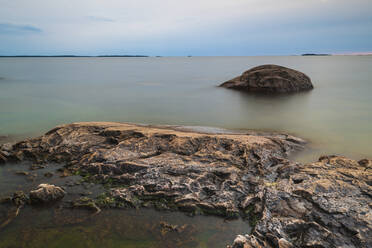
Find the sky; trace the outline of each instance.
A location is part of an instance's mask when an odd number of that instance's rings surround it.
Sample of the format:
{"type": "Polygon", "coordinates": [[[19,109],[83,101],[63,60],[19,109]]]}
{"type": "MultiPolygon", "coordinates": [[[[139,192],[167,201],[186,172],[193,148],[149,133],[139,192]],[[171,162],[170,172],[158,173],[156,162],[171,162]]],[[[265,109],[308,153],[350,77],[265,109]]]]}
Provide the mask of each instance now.
{"type": "Polygon", "coordinates": [[[372,51],[372,0],[366,0],[73,0],[0,0],[0,55],[61,55],[65,54],[86,55],[131,54],[173,56],[237,56],[260,55],[292,55],[306,53],[355,53],[372,51]]]}

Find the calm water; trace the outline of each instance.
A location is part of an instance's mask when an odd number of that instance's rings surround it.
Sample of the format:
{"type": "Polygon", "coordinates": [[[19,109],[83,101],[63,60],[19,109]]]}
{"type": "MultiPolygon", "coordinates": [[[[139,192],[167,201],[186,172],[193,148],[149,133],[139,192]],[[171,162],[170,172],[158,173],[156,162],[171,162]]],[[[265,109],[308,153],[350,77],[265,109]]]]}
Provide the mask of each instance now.
{"type": "Polygon", "coordinates": [[[12,248],[16,247],[29,248],[103,248],[184,248],[223,248],[232,243],[238,233],[247,233],[250,229],[248,224],[240,220],[225,222],[222,218],[201,216],[189,217],[181,213],[169,212],[158,212],[154,210],[109,210],[102,212],[97,216],[89,217],[90,212],[84,211],[43,210],[26,208],[21,213],[8,227],[0,233],[0,248],[12,248]],[[160,222],[166,222],[184,228],[181,232],[167,232],[160,227],[160,222]]]}
{"type": "Polygon", "coordinates": [[[176,124],[210,126],[234,129],[260,129],[290,132],[311,141],[309,150],[298,157],[299,160],[315,160],[321,154],[343,154],[355,158],[372,157],[372,56],[345,56],[311,57],[289,56],[291,57],[207,57],[119,58],[0,58],[0,135],[4,139],[18,139],[22,137],[39,135],[58,124],[79,121],[119,121],[164,124],[176,124]],[[280,97],[264,96],[254,96],[216,87],[220,83],[238,75],[249,68],[266,63],[272,63],[290,67],[304,72],[311,77],[315,87],[313,91],[306,93],[280,97]]]}
{"type": "MultiPolygon", "coordinates": [[[[293,57],[226,57],[158,58],[0,58],[0,142],[12,141],[41,134],[59,124],[80,121],[117,121],[162,124],[209,126],[233,129],[259,129],[289,132],[311,141],[308,150],[298,155],[296,159],[303,161],[315,160],[321,154],[343,154],[357,159],[372,156],[372,56],[293,57]],[[309,75],[315,86],[314,91],[288,96],[256,96],[216,87],[220,83],[242,73],[246,69],[266,63],[273,63],[297,69],[309,75]]],[[[26,207],[15,220],[0,232],[0,247],[163,247],[226,247],[238,233],[247,233],[250,229],[248,223],[240,220],[227,222],[220,218],[202,216],[191,218],[179,213],[156,212],[152,210],[128,211],[107,210],[91,219],[88,212],[79,210],[72,211],[26,207]],[[160,221],[186,226],[182,233],[165,233],[159,226],[160,221]]],[[[28,190],[35,187],[43,177],[44,170],[32,181],[15,173],[27,164],[0,166],[0,197],[20,189],[28,190]]],[[[57,185],[65,183],[57,175],[50,180],[57,185]]],[[[0,219],[5,218],[7,209],[0,205],[0,219]]],[[[44,169],[55,173],[56,167],[52,166],[44,169]]]]}

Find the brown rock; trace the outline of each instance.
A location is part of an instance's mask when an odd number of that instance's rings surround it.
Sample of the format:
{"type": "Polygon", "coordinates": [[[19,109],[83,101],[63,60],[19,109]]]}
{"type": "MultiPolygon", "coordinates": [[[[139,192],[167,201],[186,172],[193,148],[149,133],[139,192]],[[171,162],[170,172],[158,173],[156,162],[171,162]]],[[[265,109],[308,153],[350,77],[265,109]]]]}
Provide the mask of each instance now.
{"type": "Polygon", "coordinates": [[[239,216],[241,201],[251,194],[251,190],[265,177],[275,178],[277,174],[276,170],[286,163],[286,157],[291,152],[303,148],[303,141],[285,134],[259,133],[252,132],[248,134],[236,133],[221,133],[217,134],[196,132],[175,127],[150,126],[118,123],[104,123],[78,123],[61,126],[50,131],[41,137],[18,143],[13,152],[15,154],[26,151],[30,153],[25,159],[35,159],[41,161],[65,161],[68,165],[68,169],[75,174],[88,175],[93,180],[115,186],[115,190],[110,191],[113,197],[124,206],[151,206],[164,209],[178,209],[182,211],[197,213],[205,213],[233,218],[239,216]]]}
{"type": "Polygon", "coordinates": [[[30,199],[32,203],[47,203],[56,201],[63,198],[65,196],[66,192],[60,187],[54,185],[46,184],[40,184],[37,189],[30,192],[30,199]]]}
{"type": "Polygon", "coordinates": [[[14,192],[14,193],[12,197],[12,202],[13,202],[15,206],[21,206],[25,205],[28,201],[28,197],[25,195],[23,191],[18,191],[14,192]]]}
{"type": "Polygon", "coordinates": [[[310,90],[314,88],[309,77],[303,73],[292,69],[281,66],[275,65],[263,65],[261,66],[255,67],[243,73],[242,75],[228,81],[220,85],[222,87],[244,91],[251,92],[274,93],[287,93],[303,91],[310,90]]]}

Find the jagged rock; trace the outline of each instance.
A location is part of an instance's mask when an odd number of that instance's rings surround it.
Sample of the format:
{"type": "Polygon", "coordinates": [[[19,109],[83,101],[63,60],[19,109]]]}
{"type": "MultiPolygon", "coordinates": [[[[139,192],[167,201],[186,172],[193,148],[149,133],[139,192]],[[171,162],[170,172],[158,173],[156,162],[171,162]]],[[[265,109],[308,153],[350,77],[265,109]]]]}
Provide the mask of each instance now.
{"type": "Polygon", "coordinates": [[[26,176],[30,175],[30,172],[26,171],[16,171],[15,174],[17,175],[21,175],[26,176]]]}
{"type": "Polygon", "coordinates": [[[243,73],[242,75],[228,81],[220,85],[222,87],[239,90],[250,92],[282,93],[286,93],[304,91],[313,89],[313,86],[309,77],[303,73],[292,69],[281,66],[275,65],[263,65],[261,66],[255,67],[243,73]]]}
{"type": "Polygon", "coordinates": [[[16,144],[13,153],[22,153],[27,151],[25,158],[39,160],[67,162],[71,171],[79,171],[92,179],[107,183],[114,183],[116,187],[111,193],[120,205],[133,206],[152,206],[157,208],[178,209],[195,213],[205,213],[230,217],[238,217],[240,212],[240,198],[250,194],[255,186],[251,184],[252,179],[249,175],[254,175],[258,181],[262,178],[269,178],[274,179],[278,174],[277,170],[289,163],[286,157],[290,152],[303,148],[304,140],[284,134],[209,134],[178,130],[170,127],[155,127],[116,123],[76,123],[55,128],[41,137],[16,144]]]}
{"type": "Polygon", "coordinates": [[[108,186],[108,194],[97,203],[101,207],[151,207],[184,211],[193,214],[210,214],[233,218],[240,215],[251,223],[252,231],[238,237],[232,247],[263,247],[267,248],[280,247],[372,247],[370,235],[372,228],[371,200],[372,184],[371,160],[356,161],[338,156],[322,156],[318,162],[303,165],[286,160],[290,152],[303,148],[304,143],[301,139],[283,134],[210,134],[179,130],[173,127],[159,127],[114,123],[76,123],[58,127],[38,138],[29,140],[24,145],[21,141],[12,151],[11,157],[19,153],[26,154],[23,159],[64,162],[66,170],[73,174],[80,174],[87,180],[104,183],[108,186]]]}
{"type": "Polygon", "coordinates": [[[32,203],[47,203],[56,201],[63,198],[65,196],[66,192],[60,187],[54,185],[46,184],[41,184],[36,188],[38,189],[30,191],[30,199],[32,203]]]}
{"type": "Polygon", "coordinates": [[[318,162],[297,167],[295,173],[287,177],[279,177],[273,185],[260,185],[259,193],[264,191],[262,217],[258,222],[252,234],[238,237],[233,245],[234,248],[243,247],[323,247],[372,247],[372,239],[370,235],[372,228],[372,185],[372,167],[366,168],[365,164],[370,164],[371,160],[363,160],[359,163],[353,160],[338,156],[322,156],[318,162]]]}
{"type": "Polygon", "coordinates": [[[92,210],[96,213],[102,212],[100,211],[102,210],[98,207],[93,199],[86,197],[82,197],[72,202],[72,207],[75,208],[79,208],[83,209],[92,210]]]}

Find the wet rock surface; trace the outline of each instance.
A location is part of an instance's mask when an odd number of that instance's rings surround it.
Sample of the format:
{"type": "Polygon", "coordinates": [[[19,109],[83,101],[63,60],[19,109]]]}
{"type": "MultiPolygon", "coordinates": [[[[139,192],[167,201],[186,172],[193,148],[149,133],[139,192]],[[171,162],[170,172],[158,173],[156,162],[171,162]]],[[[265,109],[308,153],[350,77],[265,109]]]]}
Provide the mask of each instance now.
{"type": "Polygon", "coordinates": [[[275,65],[263,65],[261,66],[255,67],[243,73],[242,75],[228,81],[219,86],[222,87],[244,91],[250,92],[273,93],[287,93],[305,91],[313,89],[313,86],[309,77],[303,73],[292,69],[281,66],[275,65]]]}
{"type": "Polygon", "coordinates": [[[280,176],[274,184],[260,185],[257,197],[259,199],[261,208],[257,210],[262,217],[257,223],[252,234],[238,236],[232,247],[236,248],[245,247],[366,247],[372,247],[372,239],[370,235],[372,230],[372,193],[372,175],[371,160],[363,160],[358,162],[340,156],[322,156],[318,162],[305,165],[297,166],[285,177],[280,176]]]}
{"type": "Polygon", "coordinates": [[[253,191],[259,181],[263,179],[272,180],[276,179],[278,168],[290,163],[285,157],[291,152],[303,148],[304,141],[289,135],[281,134],[256,135],[250,134],[207,134],[175,130],[168,128],[141,126],[129,124],[109,123],[78,123],[58,127],[48,132],[44,136],[15,144],[8,158],[17,160],[30,159],[38,163],[42,163],[46,161],[65,162],[68,170],[73,173],[81,174],[88,180],[110,184],[110,195],[120,207],[153,207],[163,209],[176,209],[188,212],[192,214],[205,213],[234,217],[244,214],[244,207],[240,207],[243,199],[253,191]]]}
{"type": "Polygon", "coordinates": [[[114,123],[76,123],[57,127],[41,137],[20,142],[7,149],[6,159],[11,161],[22,160],[31,160],[38,165],[51,161],[66,164],[60,169],[66,176],[79,174],[88,182],[103,183],[108,192],[93,201],[84,197],[72,203],[72,207],[88,207],[98,213],[102,207],[145,207],[183,211],[192,214],[208,214],[232,218],[241,217],[247,220],[253,228],[252,232],[238,235],[232,247],[372,247],[370,236],[372,219],[371,209],[372,161],[365,159],[358,162],[343,157],[331,156],[322,156],[318,162],[305,165],[289,161],[286,157],[289,153],[303,148],[305,142],[298,138],[284,134],[255,133],[243,134],[211,134],[183,131],[176,128],[114,123]]]}
{"type": "Polygon", "coordinates": [[[40,184],[37,188],[37,189],[30,191],[30,199],[32,203],[49,203],[54,202],[61,199],[65,196],[66,192],[60,187],[54,185],[46,184],[40,184]]]}

